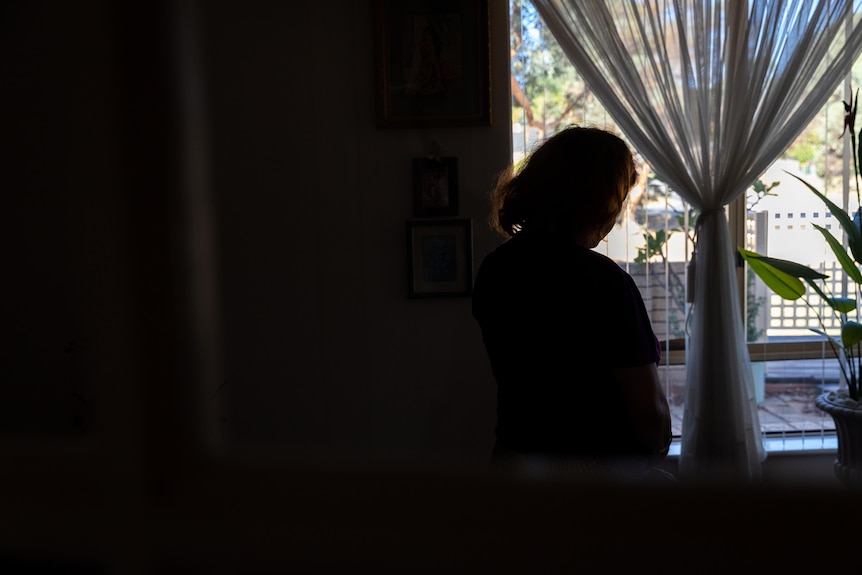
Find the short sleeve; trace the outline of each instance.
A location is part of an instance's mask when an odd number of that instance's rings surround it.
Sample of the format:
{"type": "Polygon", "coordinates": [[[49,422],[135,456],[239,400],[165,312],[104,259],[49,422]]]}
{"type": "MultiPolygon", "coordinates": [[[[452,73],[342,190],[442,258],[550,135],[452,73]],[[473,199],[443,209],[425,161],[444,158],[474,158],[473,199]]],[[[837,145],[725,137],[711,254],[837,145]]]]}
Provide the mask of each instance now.
{"type": "Polygon", "coordinates": [[[612,316],[615,327],[615,337],[619,339],[614,344],[616,363],[618,367],[630,367],[660,362],[660,345],[654,332],[642,297],[633,279],[625,271],[620,270],[623,277],[623,287],[619,304],[614,306],[615,310],[612,316]]]}

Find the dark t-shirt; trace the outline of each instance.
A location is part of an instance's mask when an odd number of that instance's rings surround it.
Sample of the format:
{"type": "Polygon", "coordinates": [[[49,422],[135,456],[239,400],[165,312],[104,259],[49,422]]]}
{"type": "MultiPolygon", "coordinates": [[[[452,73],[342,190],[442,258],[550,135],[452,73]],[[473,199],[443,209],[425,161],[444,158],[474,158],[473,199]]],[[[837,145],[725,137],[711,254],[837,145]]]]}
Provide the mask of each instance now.
{"type": "Polygon", "coordinates": [[[478,321],[497,384],[497,440],[504,448],[529,453],[553,453],[587,457],[612,457],[644,455],[622,410],[621,393],[612,373],[613,368],[632,367],[659,361],[659,351],[641,295],[630,276],[609,258],[571,242],[534,231],[519,232],[485,257],[476,276],[473,298],[473,315],[478,321]]]}

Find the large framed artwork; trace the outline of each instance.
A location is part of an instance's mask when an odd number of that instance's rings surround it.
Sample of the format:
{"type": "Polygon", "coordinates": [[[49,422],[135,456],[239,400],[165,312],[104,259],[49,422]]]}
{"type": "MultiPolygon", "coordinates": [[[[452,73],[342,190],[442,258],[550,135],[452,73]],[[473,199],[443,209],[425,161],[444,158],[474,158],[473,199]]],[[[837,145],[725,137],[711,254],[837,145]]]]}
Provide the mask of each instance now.
{"type": "Polygon", "coordinates": [[[491,116],[488,0],[374,0],[377,126],[381,128],[422,128],[491,125],[491,116]]]}
{"type": "Polygon", "coordinates": [[[407,248],[408,298],[467,296],[472,295],[473,269],[472,240],[472,223],[470,219],[457,219],[411,220],[407,222],[407,248]]]}

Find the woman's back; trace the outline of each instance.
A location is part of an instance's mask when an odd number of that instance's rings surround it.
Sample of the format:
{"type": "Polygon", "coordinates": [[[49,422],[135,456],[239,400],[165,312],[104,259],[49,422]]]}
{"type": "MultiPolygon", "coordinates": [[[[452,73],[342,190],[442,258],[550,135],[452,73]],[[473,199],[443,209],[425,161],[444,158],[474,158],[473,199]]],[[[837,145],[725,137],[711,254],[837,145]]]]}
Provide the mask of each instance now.
{"type": "Polygon", "coordinates": [[[498,439],[514,450],[588,455],[632,455],[637,451],[625,420],[608,425],[622,401],[612,369],[658,361],[657,352],[645,308],[630,277],[611,260],[576,243],[536,231],[523,231],[505,242],[485,258],[477,275],[473,300],[473,313],[479,323],[498,386],[498,439]]]}

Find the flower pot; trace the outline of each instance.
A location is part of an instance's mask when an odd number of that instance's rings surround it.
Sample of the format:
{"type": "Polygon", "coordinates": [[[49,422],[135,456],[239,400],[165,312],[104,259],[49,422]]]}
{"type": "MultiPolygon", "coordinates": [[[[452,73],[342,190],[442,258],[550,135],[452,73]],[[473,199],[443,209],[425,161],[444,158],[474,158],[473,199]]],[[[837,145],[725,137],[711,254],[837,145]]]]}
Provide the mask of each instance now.
{"type": "Polygon", "coordinates": [[[844,484],[857,486],[862,484],[862,404],[852,399],[844,392],[826,392],[817,397],[815,403],[817,407],[831,416],[835,424],[838,444],[838,452],[834,467],[836,477],[844,484]]]}

